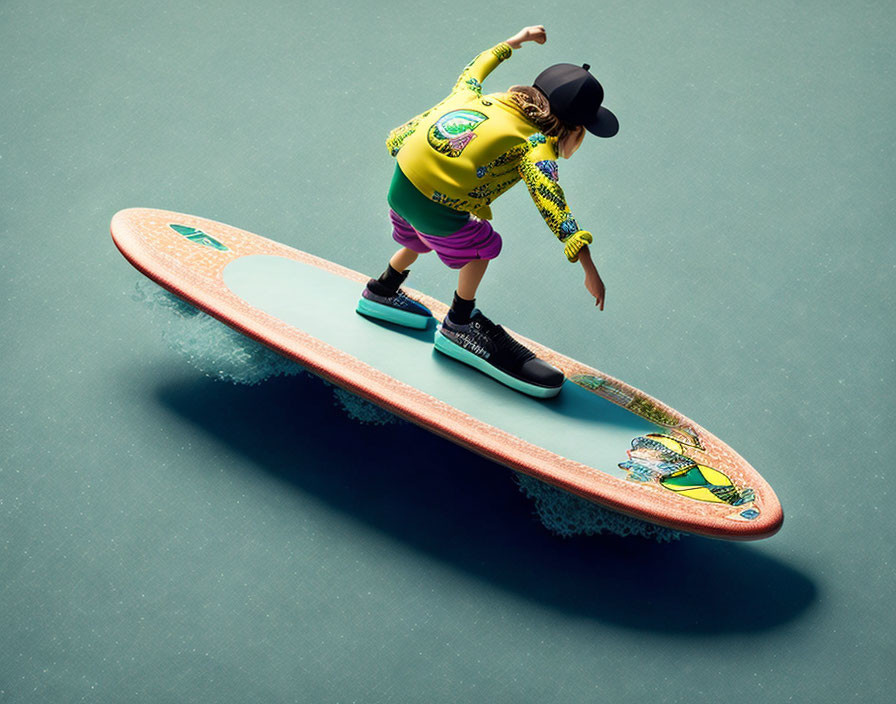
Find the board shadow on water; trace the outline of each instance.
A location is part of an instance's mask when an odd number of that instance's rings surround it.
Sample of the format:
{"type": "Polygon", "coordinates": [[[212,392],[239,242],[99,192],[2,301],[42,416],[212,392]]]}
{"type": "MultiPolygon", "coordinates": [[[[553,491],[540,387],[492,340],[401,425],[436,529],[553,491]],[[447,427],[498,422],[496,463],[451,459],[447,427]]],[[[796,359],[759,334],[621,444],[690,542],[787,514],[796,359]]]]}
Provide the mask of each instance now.
{"type": "Polygon", "coordinates": [[[818,600],[818,587],[807,575],[765,553],[760,546],[689,537],[668,545],[636,537],[606,536],[562,538],[549,533],[535,518],[532,503],[518,490],[511,471],[409,423],[364,426],[334,406],[332,389],[311,375],[273,378],[257,386],[238,386],[203,378],[157,388],[159,400],[168,408],[283,483],[284,488],[310,493],[333,507],[442,562],[535,603],[572,616],[644,631],[689,634],[723,634],[767,631],[797,619],[818,600]]]}

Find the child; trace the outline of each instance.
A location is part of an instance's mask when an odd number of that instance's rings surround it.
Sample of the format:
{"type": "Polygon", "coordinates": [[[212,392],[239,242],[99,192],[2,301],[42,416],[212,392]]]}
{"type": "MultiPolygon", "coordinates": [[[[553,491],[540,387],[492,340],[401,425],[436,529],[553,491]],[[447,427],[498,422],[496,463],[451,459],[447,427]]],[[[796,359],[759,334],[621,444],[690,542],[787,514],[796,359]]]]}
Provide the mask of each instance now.
{"type": "Polygon", "coordinates": [[[432,312],[404,294],[401,287],[418,255],[433,250],[446,265],[460,272],[451,310],[436,330],[436,348],[523,392],[542,398],[557,395],[565,378],[561,371],[541,360],[475,308],[476,291],[489,262],[501,252],[501,238],[491,225],[490,203],[521,179],[525,181],[537,208],[561,243],[570,262],[580,262],[585,272],[585,285],[602,311],[606,291],[587,249],[593,237],[573,220],[558,182],[556,157],[568,158],[578,149],[587,130],[601,137],[612,137],[619,129],[614,115],[602,106],[603,90],[586,65],[557,64],[543,71],[531,86],[513,86],[506,93],[482,94],[482,80],[526,41],[546,42],[544,26],[526,27],[506,41],[478,55],[464,70],[450,95],[435,106],[391,132],[386,143],[397,162],[388,196],[394,238],[401,246],[380,278],[370,280],[357,306],[360,313],[415,328],[426,328],[432,312]]]}

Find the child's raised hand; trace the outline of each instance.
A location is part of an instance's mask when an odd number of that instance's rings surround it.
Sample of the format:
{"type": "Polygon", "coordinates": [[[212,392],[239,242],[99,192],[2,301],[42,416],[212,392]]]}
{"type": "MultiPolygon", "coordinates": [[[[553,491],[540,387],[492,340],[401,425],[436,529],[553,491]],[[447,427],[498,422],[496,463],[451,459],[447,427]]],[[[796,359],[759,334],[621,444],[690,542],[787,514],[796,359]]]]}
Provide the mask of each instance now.
{"type": "Polygon", "coordinates": [[[543,25],[538,25],[524,28],[506,42],[514,49],[518,49],[525,41],[534,41],[539,44],[544,44],[546,41],[546,31],[543,25]]]}

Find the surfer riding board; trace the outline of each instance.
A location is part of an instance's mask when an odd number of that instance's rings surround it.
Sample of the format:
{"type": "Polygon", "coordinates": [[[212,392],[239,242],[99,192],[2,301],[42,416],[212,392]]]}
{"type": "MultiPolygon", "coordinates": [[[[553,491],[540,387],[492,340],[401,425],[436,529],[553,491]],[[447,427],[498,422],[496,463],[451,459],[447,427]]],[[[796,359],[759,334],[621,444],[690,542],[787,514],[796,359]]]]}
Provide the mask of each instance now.
{"type": "Polygon", "coordinates": [[[409,266],[422,254],[434,252],[447,267],[458,271],[458,282],[451,307],[438,326],[435,341],[436,349],[489,375],[512,388],[544,399],[560,393],[564,374],[495,324],[476,306],[476,292],[490,261],[500,254],[503,240],[491,224],[491,203],[520,181],[524,181],[539,212],[555,237],[561,241],[566,258],[584,269],[586,287],[602,311],[606,290],[588,249],[594,237],[573,218],[558,180],[558,158],[570,158],[581,146],[587,132],[606,138],[618,133],[618,120],[603,104],[604,90],[587,65],[556,64],[539,73],[531,86],[513,85],[505,92],[483,94],[483,80],[526,42],[546,43],[546,29],[540,25],[527,28],[475,57],[462,72],[447,98],[392,130],[385,143],[396,163],[388,197],[394,239],[401,245],[380,277],[369,281],[356,308],[363,314],[412,327],[423,327],[432,313],[418,301],[408,297],[400,288],[410,273],[409,266]]]}
{"type": "Polygon", "coordinates": [[[634,387],[493,323],[476,305],[476,292],[490,261],[500,254],[502,240],[491,224],[491,203],[515,184],[525,181],[536,207],[571,263],[579,263],[596,307],[603,311],[606,290],[589,251],[594,237],[571,214],[558,180],[558,158],[568,158],[580,148],[587,132],[606,139],[618,133],[618,120],[603,104],[604,90],[587,65],[556,64],[539,73],[531,86],[512,86],[507,92],[483,94],[484,78],[526,42],[545,43],[545,27],[529,27],[472,59],[446,99],[391,131],[385,145],[397,161],[388,195],[393,237],[401,246],[377,279],[236,228],[190,215],[151,209],[124,209],[112,219],[112,235],[121,252],[139,270],[177,296],[327,380],[486,457],[613,510],[675,530],[728,539],[757,539],[776,533],[784,517],[771,487],[746,461],[703,427],[634,387]],[[451,307],[420,292],[402,288],[418,256],[432,252],[459,276],[451,307]]]}

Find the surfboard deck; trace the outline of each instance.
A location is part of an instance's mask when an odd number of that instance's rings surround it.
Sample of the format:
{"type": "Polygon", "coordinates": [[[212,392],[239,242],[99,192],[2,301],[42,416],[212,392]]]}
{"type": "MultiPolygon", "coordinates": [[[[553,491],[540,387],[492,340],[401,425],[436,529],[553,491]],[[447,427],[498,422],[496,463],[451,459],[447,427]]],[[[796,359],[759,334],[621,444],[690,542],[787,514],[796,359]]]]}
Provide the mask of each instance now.
{"type": "MultiPolygon", "coordinates": [[[[726,444],[692,420],[636,388],[512,331],[524,344],[567,375],[562,392],[554,399],[537,400],[505,387],[477,371],[448,358],[433,349],[434,326],[417,332],[362,317],[354,309],[369,276],[232,226],[188,214],[135,207],[115,214],[110,229],[116,246],[134,267],[170,292],[321,377],[439,435],[495,461],[618,512],[673,529],[721,539],[750,540],[771,536],[780,528],[784,514],[775,493],[758,472],[726,444]]],[[[421,292],[404,288],[442,319],[449,307],[421,292]]]]}

